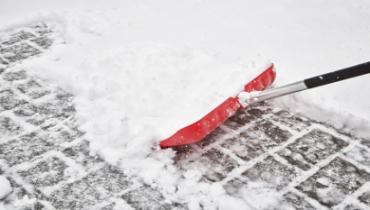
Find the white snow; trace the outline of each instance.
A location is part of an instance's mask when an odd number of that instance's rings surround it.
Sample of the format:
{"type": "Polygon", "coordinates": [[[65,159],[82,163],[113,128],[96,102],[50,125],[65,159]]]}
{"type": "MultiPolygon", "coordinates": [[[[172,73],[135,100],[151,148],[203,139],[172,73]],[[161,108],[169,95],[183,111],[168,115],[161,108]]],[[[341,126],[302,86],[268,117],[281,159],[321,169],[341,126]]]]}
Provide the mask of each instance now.
{"type": "Polygon", "coordinates": [[[0,200],[2,199],[12,191],[12,188],[9,181],[3,176],[0,175],[0,200]]]}
{"type": "Polygon", "coordinates": [[[251,102],[255,102],[258,101],[257,95],[258,96],[261,92],[262,91],[258,91],[248,92],[243,91],[239,93],[238,96],[239,103],[244,107],[248,107],[248,106],[251,102]]]}
{"type": "MultiPolygon", "coordinates": [[[[59,1],[36,0],[32,1],[2,1],[0,9],[0,29],[5,30],[40,21],[55,24],[55,38],[59,43],[41,57],[24,62],[18,66],[54,82],[75,95],[76,117],[91,143],[92,150],[104,156],[107,161],[121,165],[128,174],[138,174],[149,184],[156,184],[171,196],[176,186],[191,187],[197,180],[181,180],[171,158],[174,154],[170,150],[162,151],[156,146],[158,142],[180,128],[194,121],[225,99],[238,93],[244,84],[269,63],[265,58],[274,62],[277,72],[276,87],[367,61],[370,50],[369,1],[306,1],[302,0],[276,1],[244,1],[240,0],[222,1],[171,1],[167,0],[149,1],[104,1],[100,0],[84,1],[67,0],[59,1]]],[[[273,105],[289,109],[320,121],[328,122],[337,128],[352,132],[359,137],[370,137],[368,130],[370,125],[369,74],[362,77],[272,100],[273,105]]],[[[200,192],[183,191],[184,196],[191,194],[194,198],[202,193],[208,195],[215,191],[209,186],[203,186],[200,192]]],[[[195,209],[199,206],[196,200],[189,200],[189,207],[195,209]]],[[[216,204],[211,200],[209,206],[216,204]]]]}

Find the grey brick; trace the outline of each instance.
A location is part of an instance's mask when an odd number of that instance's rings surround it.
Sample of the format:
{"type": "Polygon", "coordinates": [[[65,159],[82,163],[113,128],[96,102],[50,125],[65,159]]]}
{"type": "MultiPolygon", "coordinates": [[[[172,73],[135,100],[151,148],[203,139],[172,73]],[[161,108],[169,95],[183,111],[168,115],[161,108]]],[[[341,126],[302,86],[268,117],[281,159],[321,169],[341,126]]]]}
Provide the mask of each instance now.
{"type": "Polygon", "coordinates": [[[71,158],[75,160],[78,164],[82,165],[86,170],[90,169],[95,166],[99,163],[101,163],[104,161],[98,156],[94,156],[94,157],[89,155],[89,142],[85,141],[82,141],[81,143],[75,146],[63,149],[62,151],[66,156],[71,158]]]}
{"type": "Polygon", "coordinates": [[[222,146],[231,150],[239,157],[244,160],[248,161],[277,146],[281,143],[287,140],[291,137],[290,133],[272,124],[271,122],[263,120],[254,126],[244,131],[237,136],[233,138],[226,140],[222,145],[222,146]]]}
{"type": "MultiPolygon", "coordinates": [[[[9,63],[0,57],[0,64],[5,65],[9,64],[9,63]]],[[[2,69],[2,71],[5,69],[1,68],[0,69],[0,74],[2,69]]],[[[0,47],[0,53],[2,50],[1,45],[0,47]]]]}
{"type": "Polygon", "coordinates": [[[41,97],[45,95],[50,93],[50,91],[48,90],[44,90],[46,89],[39,84],[39,83],[34,80],[31,80],[26,83],[18,85],[17,88],[21,92],[29,96],[34,99],[40,98],[41,97]]]}
{"type": "MultiPolygon", "coordinates": [[[[3,138],[4,137],[9,137],[20,134],[24,129],[21,127],[16,123],[14,121],[7,117],[0,116],[0,132],[3,138]]],[[[0,138],[1,140],[1,136],[0,138]]]]}
{"type": "Polygon", "coordinates": [[[28,134],[20,137],[14,140],[7,142],[4,144],[0,144],[0,159],[6,160],[7,164],[11,166],[28,161],[53,149],[54,149],[54,145],[50,142],[43,136],[38,133],[34,133],[28,134]]]}
{"type": "Polygon", "coordinates": [[[191,169],[195,169],[201,171],[204,176],[205,180],[213,182],[221,180],[225,178],[230,171],[239,166],[236,161],[232,159],[227,155],[213,148],[207,152],[203,154],[195,160],[193,160],[186,162],[178,166],[186,170],[191,169]]]}
{"type": "Polygon", "coordinates": [[[45,49],[48,49],[53,43],[54,42],[50,39],[43,37],[37,37],[39,38],[31,39],[30,41],[35,43],[41,47],[45,49]]]}
{"type": "Polygon", "coordinates": [[[202,167],[203,168],[198,168],[198,170],[202,171],[204,175],[208,180],[213,181],[219,181],[225,178],[229,172],[230,172],[234,169],[239,166],[236,161],[232,159],[227,155],[215,149],[212,149],[201,156],[197,161],[202,167]]]}
{"type": "Polygon", "coordinates": [[[9,72],[5,73],[3,77],[4,79],[5,80],[10,81],[23,80],[27,78],[27,76],[26,71],[22,70],[14,72],[9,72]]]}
{"type": "Polygon", "coordinates": [[[291,192],[289,192],[284,195],[284,201],[288,202],[290,204],[297,210],[314,210],[315,208],[305,200],[304,199],[304,198],[293,193],[291,192]]]}
{"type": "Polygon", "coordinates": [[[291,169],[281,163],[276,161],[273,157],[269,156],[264,160],[263,161],[258,163],[251,168],[242,173],[242,175],[248,177],[251,181],[256,182],[262,182],[270,184],[273,187],[277,190],[281,190],[291,182],[293,178],[297,177],[297,172],[293,169],[291,169]]]}
{"type": "Polygon", "coordinates": [[[11,185],[12,189],[12,192],[0,201],[5,205],[9,205],[9,206],[13,205],[16,200],[20,200],[24,198],[25,196],[29,198],[35,198],[35,196],[34,194],[29,192],[23,187],[17,183],[10,177],[6,177],[9,181],[11,185]]]}
{"type": "Polygon", "coordinates": [[[358,147],[354,147],[349,151],[344,153],[344,155],[366,166],[370,166],[370,152],[362,148],[358,147]]]}
{"type": "Polygon", "coordinates": [[[217,128],[205,137],[205,138],[195,144],[202,148],[207,146],[213,143],[218,141],[220,137],[222,137],[226,132],[219,127],[217,128]]]}
{"type": "Polygon", "coordinates": [[[108,195],[98,189],[94,187],[93,183],[89,183],[83,180],[78,180],[61,188],[56,191],[49,197],[46,199],[57,209],[75,210],[84,209],[92,209],[92,206],[96,205],[109,197],[108,195]]]}
{"type": "Polygon", "coordinates": [[[35,37],[34,35],[28,32],[22,31],[11,35],[10,38],[5,41],[4,41],[0,44],[5,45],[12,45],[23,40],[25,40],[35,37]]]}
{"type": "Polygon", "coordinates": [[[233,129],[237,129],[243,126],[256,120],[258,119],[253,115],[250,113],[246,111],[240,110],[238,110],[236,114],[228,119],[224,124],[225,125],[233,129]]]}
{"type": "Polygon", "coordinates": [[[38,34],[41,36],[44,36],[52,33],[53,32],[49,26],[47,24],[43,23],[38,23],[37,25],[33,26],[33,30],[38,34]]]}
{"type": "Polygon", "coordinates": [[[106,200],[111,197],[115,194],[128,188],[132,184],[122,172],[118,169],[114,167],[108,165],[95,172],[91,173],[86,177],[80,180],[76,181],[61,188],[56,191],[50,196],[46,199],[51,202],[56,209],[91,209],[91,207],[96,205],[106,200]]]}
{"type": "Polygon", "coordinates": [[[4,58],[6,58],[8,61],[13,62],[19,61],[27,58],[41,53],[41,51],[33,47],[28,44],[24,43],[20,43],[20,44],[13,45],[9,47],[0,49],[0,54],[2,54],[4,58]]]}
{"type": "Polygon", "coordinates": [[[16,95],[14,93],[12,90],[9,89],[7,90],[0,91],[0,107],[1,107],[6,110],[9,110],[14,108],[22,104],[24,104],[27,102],[21,99],[16,95]]]}
{"type": "Polygon", "coordinates": [[[255,127],[256,130],[260,130],[264,132],[266,136],[267,136],[273,140],[278,143],[281,143],[286,141],[293,135],[288,131],[284,130],[276,126],[272,123],[268,121],[264,121],[264,122],[257,124],[259,125],[255,127]]]}
{"type": "Polygon", "coordinates": [[[227,193],[230,195],[238,197],[240,193],[240,190],[244,187],[248,185],[248,182],[239,178],[236,178],[229,181],[223,186],[227,193]]]}
{"type": "Polygon", "coordinates": [[[311,125],[310,121],[304,118],[293,114],[287,111],[283,110],[282,110],[272,115],[272,119],[297,131],[301,131],[305,129],[309,126],[311,125]]]}
{"type": "Polygon", "coordinates": [[[339,158],[335,158],[331,163],[326,166],[322,168],[315,174],[302,183],[298,186],[296,188],[327,207],[331,207],[340,203],[347,195],[351,194],[368,181],[370,181],[370,174],[364,171],[359,169],[354,165],[339,158]]]}
{"type": "Polygon", "coordinates": [[[182,160],[186,160],[190,155],[196,153],[196,148],[193,143],[189,145],[185,145],[173,147],[172,148],[176,153],[175,157],[173,158],[175,162],[176,163],[182,160]]]}
{"type": "Polygon", "coordinates": [[[348,204],[350,205],[346,205],[343,209],[344,210],[363,210],[363,208],[358,206],[354,204],[348,204]]]}
{"type": "Polygon", "coordinates": [[[369,206],[370,206],[370,191],[367,191],[360,196],[359,197],[358,199],[362,202],[369,206]]]}
{"type": "Polygon", "coordinates": [[[284,148],[278,152],[279,155],[285,159],[291,164],[305,171],[309,170],[313,165],[304,158],[301,153],[293,152],[292,150],[285,148],[284,148]]]}
{"type": "Polygon", "coordinates": [[[38,164],[31,168],[25,171],[18,171],[18,174],[28,183],[32,185],[36,188],[47,186],[51,186],[55,185],[64,180],[65,180],[65,169],[69,167],[61,160],[60,159],[55,157],[51,157],[44,161],[38,163],[38,164]]]}
{"type": "Polygon", "coordinates": [[[163,203],[164,199],[164,197],[157,191],[149,187],[143,187],[138,189],[137,189],[124,194],[122,197],[126,202],[136,209],[141,210],[169,210],[173,208],[171,205],[163,203]]]}
{"type": "Polygon", "coordinates": [[[280,151],[278,154],[286,159],[290,163],[304,170],[308,170],[311,166],[310,164],[315,164],[322,160],[339,151],[348,145],[348,143],[329,134],[319,130],[314,130],[301,138],[297,140],[293,143],[287,146],[287,148],[280,151]]]}
{"type": "Polygon", "coordinates": [[[34,102],[25,104],[18,107],[14,110],[15,115],[26,118],[26,121],[32,124],[37,126],[41,125],[47,121],[53,121],[63,120],[74,115],[75,113],[75,108],[72,102],[66,102],[57,98],[55,98],[42,102],[34,102]]]}

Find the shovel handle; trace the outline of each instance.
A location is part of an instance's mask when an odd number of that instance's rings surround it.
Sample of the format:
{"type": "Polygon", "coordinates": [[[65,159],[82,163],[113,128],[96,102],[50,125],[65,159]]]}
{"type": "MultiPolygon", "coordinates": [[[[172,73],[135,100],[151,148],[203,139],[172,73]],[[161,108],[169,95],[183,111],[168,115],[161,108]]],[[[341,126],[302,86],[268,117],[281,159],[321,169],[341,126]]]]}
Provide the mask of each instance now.
{"type": "Polygon", "coordinates": [[[359,76],[370,73],[370,62],[365,62],[367,63],[364,63],[346,68],[336,71],[318,76],[306,79],[304,81],[305,84],[308,89],[317,87],[329,84],[343,80],[359,76]]]}
{"type": "Polygon", "coordinates": [[[329,84],[337,82],[343,80],[359,76],[370,73],[370,62],[366,62],[361,64],[339,70],[329,73],[310,78],[306,79],[302,81],[275,88],[264,91],[257,95],[253,97],[240,102],[245,104],[244,106],[250,105],[270,99],[309,89],[329,84]]]}

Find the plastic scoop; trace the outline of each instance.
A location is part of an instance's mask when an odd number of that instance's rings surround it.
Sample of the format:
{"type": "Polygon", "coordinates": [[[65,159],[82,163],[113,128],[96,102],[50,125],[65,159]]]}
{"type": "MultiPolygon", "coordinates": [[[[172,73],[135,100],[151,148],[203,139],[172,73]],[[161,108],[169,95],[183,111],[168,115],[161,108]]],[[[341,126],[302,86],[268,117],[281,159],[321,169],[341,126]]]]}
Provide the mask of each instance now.
{"type": "MultiPolygon", "coordinates": [[[[267,90],[257,94],[252,97],[244,99],[240,99],[237,97],[231,97],[199,121],[180,130],[169,138],[160,142],[160,147],[166,147],[177,146],[196,142],[201,140],[209,133],[233,115],[239,108],[243,108],[262,101],[309,89],[337,82],[343,80],[363,75],[370,73],[370,62],[364,63],[321,75],[283,86],[267,90]]],[[[274,81],[275,77],[275,72],[272,66],[255,79],[246,85],[244,89],[245,92],[260,91],[264,89],[274,81]]]]}
{"type": "MultiPolygon", "coordinates": [[[[238,109],[243,108],[243,105],[239,101],[238,96],[229,98],[202,118],[196,122],[181,129],[174,134],[168,138],[160,142],[160,147],[170,147],[193,143],[202,140],[203,138],[236,113],[238,109]]],[[[265,70],[253,80],[244,86],[244,91],[248,92],[257,91],[261,91],[271,85],[275,79],[276,73],[273,64],[265,70]]]]}

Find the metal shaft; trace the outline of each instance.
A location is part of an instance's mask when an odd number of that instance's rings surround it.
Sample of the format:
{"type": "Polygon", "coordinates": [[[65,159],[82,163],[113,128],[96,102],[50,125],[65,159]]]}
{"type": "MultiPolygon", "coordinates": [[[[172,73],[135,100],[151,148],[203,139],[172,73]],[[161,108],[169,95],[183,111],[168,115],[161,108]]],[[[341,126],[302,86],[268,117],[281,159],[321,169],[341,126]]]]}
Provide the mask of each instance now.
{"type": "Polygon", "coordinates": [[[261,102],[265,100],[266,100],[282,96],[297,92],[308,89],[304,82],[305,81],[302,81],[298,82],[287,85],[280,87],[275,88],[264,91],[257,95],[245,101],[248,105],[250,105],[261,102]]]}

